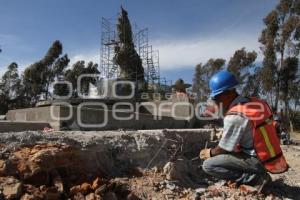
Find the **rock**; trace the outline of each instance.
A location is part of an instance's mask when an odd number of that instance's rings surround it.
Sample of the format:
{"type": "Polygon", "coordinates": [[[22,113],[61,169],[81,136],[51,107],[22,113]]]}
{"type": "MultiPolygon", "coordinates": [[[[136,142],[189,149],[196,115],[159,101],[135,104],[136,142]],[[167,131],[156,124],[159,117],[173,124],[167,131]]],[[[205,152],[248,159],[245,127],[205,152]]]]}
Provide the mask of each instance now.
{"type": "Polygon", "coordinates": [[[115,193],[113,192],[108,192],[103,196],[103,200],[118,200],[118,199],[115,193]]]}
{"type": "Polygon", "coordinates": [[[53,183],[55,187],[56,187],[58,192],[62,193],[64,192],[64,188],[62,180],[60,176],[55,169],[52,173],[53,179],[53,183]]]}
{"type": "Polygon", "coordinates": [[[83,183],[82,185],[81,183],[80,190],[80,194],[81,192],[84,196],[85,195],[91,192],[92,188],[92,186],[88,183],[83,183]]]}
{"type": "MultiPolygon", "coordinates": [[[[274,198],[274,197],[270,195],[266,197],[265,200],[273,200],[274,198]]],[[[283,200],[288,200],[286,198],[283,200]]]]}
{"type": "Polygon", "coordinates": [[[155,173],[159,173],[160,171],[160,169],[156,166],[152,168],[152,171],[155,173]]]}
{"type": "Polygon", "coordinates": [[[44,199],[44,193],[46,192],[46,188],[47,189],[45,185],[41,186],[40,185],[40,189],[34,186],[27,184],[23,186],[23,188],[24,192],[28,194],[33,196],[35,200],[36,199],[44,199]]]}
{"type": "Polygon", "coordinates": [[[81,189],[80,191],[80,185],[76,185],[78,186],[74,186],[70,188],[70,195],[74,195],[78,193],[80,193],[81,189]]]}
{"type": "Polygon", "coordinates": [[[92,189],[95,190],[100,187],[100,186],[104,184],[100,178],[98,177],[93,181],[92,185],[92,189]]]}
{"type": "Polygon", "coordinates": [[[168,164],[167,162],[163,168],[163,174],[167,176],[165,177],[169,180],[172,178],[170,172],[171,174],[171,172],[174,167],[174,163],[172,162],[168,162],[168,164]]]}
{"type": "Polygon", "coordinates": [[[3,194],[6,199],[18,199],[21,195],[23,184],[18,180],[12,177],[1,177],[0,182],[0,191],[1,189],[3,190],[3,194]]]}
{"type": "Polygon", "coordinates": [[[83,194],[79,193],[75,194],[75,196],[73,198],[73,200],[85,200],[85,198],[83,194]]]}
{"type": "Polygon", "coordinates": [[[22,196],[20,199],[21,200],[35,200],[37,199],[33,196],[35,195],[30,195],[26,193],[23,195],[22,196]]]}
{"type": "Polygon", "coordinates": [[[5,174],[6,170],[6,161],[2,160],[0,160],[0,174],[5,174]]]}
{"type": "Polygon", "coordinates": [[[227,182],[225,180],[221,180],[219,181],[214,184],[216,187],[221,188],[221,187],[226,185],[227,182]]]}
{"type": "Polygon", "coordinates": [[[171,180],[173,181],[175,180],[180,182],[181,184],[186,185],[193,185],[194,183],[194,182],[191,178],[191,177],[195,177],[198,174],[187,160],[177,160],[174,162],[168,162],[163,168],[163,173],[166,177],[167,180],[171,180]]]}
{"type": "MultiPolygon", "coordinates": [[[[87,200],[103,200],[103,198],[101,196],[94,193],[88,193],[90,194],[86,195],[84,199],[87,200]]],[[[77,196],[77,198],[82,198],[81,193],[76,194],[77,196]]]]}
{"type": "Polygon", "coordinates": [[[103,198],[99,195],[95,194],[95,200],[103,200],[103,198]]]}
{"type": "Polygon", "coordinates": [[[126,199],[129,200],[140,200],[140,198],[139,198],[132,192],[130,193],[129,193],[126,199]]]}
{"type": "Polygon", "coordinates": [[[73,196],[71,195],[76,195],[77,193],[81,193],[81,194],[85,195],[89,194],[92,190],[92,188],[90,184],[88,183],[83,183],[83,184],[71,187],[70,190],[70,195],[73,196]]]}
{"type": "Polygon", "coordinates": [[[237,183],[233,181],[228,181],[227,184],[229,188],[237,188],[237,183]]]}
{"type": "Polygon", "coordinates": [[[15,158],[15,166],[18,172],[20,177],[28,182],[33,184],[40,185],[47,183],[49,176],[48,172],[55,172],[56,168],[67,166],[78,166],[77,159],[69,159],[70,156],[74,155],[74,149],[67,145],[63,144],[47,143],[49,144],[44,144],[36,145],[30,148],[26,147],[21,148],[13,153],[13,155],[15,158]]]}
{"type": "Polygon", "coordinates": [[[42,185],[38,188],[42,191],[46,189],[46,186],[44,185],[42,185]]]}
{"type": "Polygon", "coordinates": [[[94,193],[91,193],[85,196],[85,200],[96,200],[95,195],[94,193]]]}
{"type": "Polygon", "coordinates": [[[179,188],[173,183],[168,181],[166,184],[166,188],[172,191],[174,191],[179,188]]]}
{"type": "Polygon", "coordinates": [[[202,194],[207,191],[207,188],[198,188],[194,191],[198,194],[202,194]]]}
{"type": "Polygon", "coordinates": [[[246,193],[247,194],[248,193],[252,193],[250,194],[254,193],[257,193],[258,192],[257,188],[247,185],[240,185],[240,190],[246,193]]]}
{"type": "Polygon", "coordinates": [[[212,185],[208,187],[209,192],[210,191],[214,191],[213,192],[217,193],[222,190],[222,187],[225,186],[226,182],[227,181],[220,180],[222,181],[219,181],[212,185]]]}
{"type": "Polygon", "coordinates": [[[164,195],[165,199],[169,200],[174,199],[176,198],[174,197],[176,197],[174,192],[168,189],[165,190],[161,193],[164,195]]]}

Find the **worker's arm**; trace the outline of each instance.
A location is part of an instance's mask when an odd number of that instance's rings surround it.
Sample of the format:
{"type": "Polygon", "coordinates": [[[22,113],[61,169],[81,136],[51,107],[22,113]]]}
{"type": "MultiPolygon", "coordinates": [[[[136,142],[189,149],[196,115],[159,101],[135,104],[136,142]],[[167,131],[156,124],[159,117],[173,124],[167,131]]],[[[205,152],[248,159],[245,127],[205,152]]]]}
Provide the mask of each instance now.
{"type": "Polygon", "coordinates": [[[213,149],[209,148],[202,149],[200,152],[200,159],[205,160],[211,157],[216,156],[221,154],[225,154],[229,152],[223,149],[219,146],[218,146],[214,148],[213,149]]]}
{"type": "Polygon", "coordinates": [[[229,115],[231,116],[226,116],[224,119],[224,127],[222,137],[217,147],[216,147],[212,149],[205,149],[201,150],[200,154],[200,158],[206,160],[204,159],[222,154],[230,153],[235,151],[237,146],[239,143],[242,136],[245,132],[249,125],[250,121],[247,119],[237,115],[229,115]]]}
{"type": "Polygon", "coordinates": [[[221,154],[225,154],[229,153],[229,152],[223,149],[218,145],[219,146],[215,146],[217,147],[211,149],[210,153],[211,157],[216,156],[221,154]]]}

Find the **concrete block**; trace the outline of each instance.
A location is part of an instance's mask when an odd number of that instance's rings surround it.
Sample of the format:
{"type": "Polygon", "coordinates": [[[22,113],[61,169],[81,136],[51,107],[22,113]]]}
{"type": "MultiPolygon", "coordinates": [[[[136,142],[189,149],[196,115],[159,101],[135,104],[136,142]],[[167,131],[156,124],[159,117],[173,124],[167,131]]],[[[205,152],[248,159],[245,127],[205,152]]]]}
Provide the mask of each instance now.
{"type": "Polygon", "coordinates": [[[168,116],[162,116],[158,119],[155,115],[123,110],[116,111],[105,109],[101,106],[83,106],[80,110],[80,106],[71,106],[58,105],[54,106],[39,107],[26,109],[11,110],[7,113],[6,117],[8,121],[17,122],[40,122],[49,124],[56,130],[106,130],[129,129],[152,129],[175,128],[187,128],[191,126],[188,120],[177,120],[168,116]],[[122,119],[131,117],[131,119],[123,120],[114,117],[114,115],[122,119]],[[106,123],[102,126],[105,121],[106,123]],[[70,117],[66,119],[69,115],[70,117]]]}
{"type": "Polygon", "coordinates": [[[4,121],[0,121],[0,133],[7,132],[12,132],[29,131],[35,131],[42,130],[46,127],[50,127],[50,125],[49,123],[33,122],[14,122],[4,121]]]}

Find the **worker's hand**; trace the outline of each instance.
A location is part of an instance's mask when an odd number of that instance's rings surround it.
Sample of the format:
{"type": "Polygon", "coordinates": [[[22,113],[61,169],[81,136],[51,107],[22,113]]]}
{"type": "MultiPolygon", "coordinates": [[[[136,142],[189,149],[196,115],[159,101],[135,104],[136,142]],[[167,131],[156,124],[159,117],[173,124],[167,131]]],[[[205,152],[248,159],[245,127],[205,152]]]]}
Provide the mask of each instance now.
{"type": "Polygon", "coordinates": [[[199,154],[200,159],[205,160],[211,157],[211,148],[206,149],[208,148],[204,149],[203,148],[200,152],[200,156],[199,154]]]}

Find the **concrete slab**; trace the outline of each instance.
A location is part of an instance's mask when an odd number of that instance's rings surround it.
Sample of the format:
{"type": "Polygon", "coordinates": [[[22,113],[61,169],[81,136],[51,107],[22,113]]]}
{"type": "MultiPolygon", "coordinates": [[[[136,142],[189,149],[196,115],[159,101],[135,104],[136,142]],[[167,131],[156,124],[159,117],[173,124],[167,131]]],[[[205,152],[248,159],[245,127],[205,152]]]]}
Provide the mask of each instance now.
{"type": "Polygon", "coordinates": [[[54,106],[39,107],[26,109],[10,110],[6,116],[7,120],[14,122],[40,122],[49,124],[56,130],[106,130],[129,129],[152,129],[175,128],[189,128],[193,125],[187,120],[179,120],[169,116],[162,116],[159,118],[155,115],[136,112],[123,108],[115,111],[97,105],[93,106],[89,105],[90,106],[71,106],[58,105],[54,106]]]}
{"type": "Polygon", "coordinates": [[[155,166],[162,167],[172,159],[180,159],[185,158],[189,160],[199,155],[199,150],[203,148],[206,142],[211,140],[214,130],[212,129],[166,129],[162,130],[149,130],[127,131],[60,131],[45,134],[41,132],[33,131],[14,133],[0,133],[0,144],[10,142],[8,148],[16,148],[20,146],[33,146],[38,144],[53,143],[68,145],[75,150],[69,155],[73,157],[69,159],[67,154],[63,154],[66,160],[73,160],[77,156],[81,162],[77,165],[88,165],[86,169],[90,172],[99,170],[111,175],[113,175],[127,169],[131,166],[134,167],[140,167],[144,169],[150,169],[155,166]]]}
{"type": "Polygon", "coordinates": [[[50,127],[49,123],[33,122],[14,122],[4,121],[0,121],[0,133],[7,132],[12,132],[29,131],[35,131],[42,130],[46,127],[50,127]]]}
{"type": "Polygon", "coordinates": [[[139,111],[143,113],[148,113],[154,115],[172,117],[173,115],[177,117],[187,117],[191,116],[194,111],[191,106],[189,98],[186,96],[181,96],[173,95],[171,100],[156,101],[146,102],[142,102],[139,111]]]}

